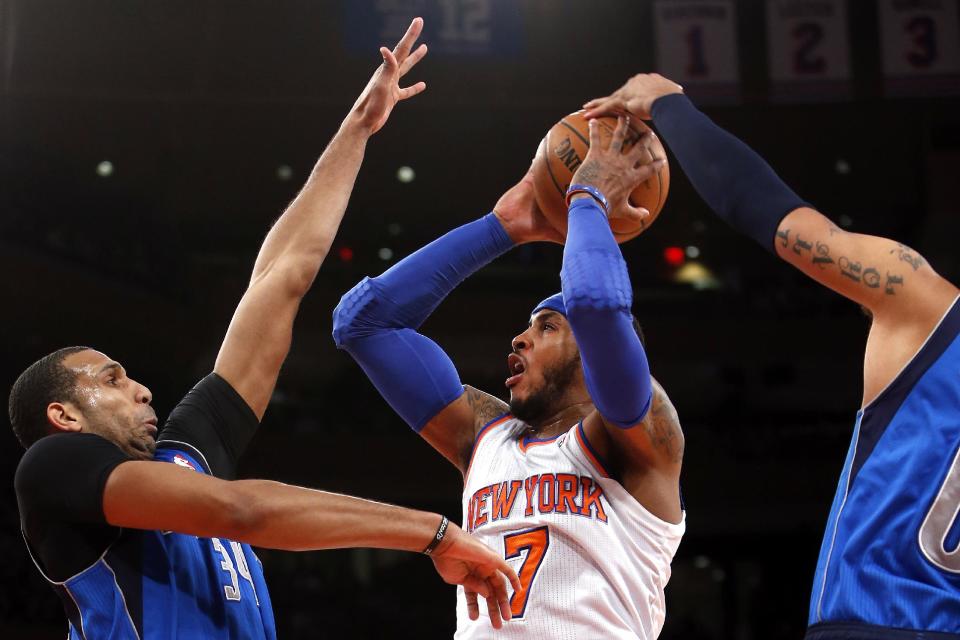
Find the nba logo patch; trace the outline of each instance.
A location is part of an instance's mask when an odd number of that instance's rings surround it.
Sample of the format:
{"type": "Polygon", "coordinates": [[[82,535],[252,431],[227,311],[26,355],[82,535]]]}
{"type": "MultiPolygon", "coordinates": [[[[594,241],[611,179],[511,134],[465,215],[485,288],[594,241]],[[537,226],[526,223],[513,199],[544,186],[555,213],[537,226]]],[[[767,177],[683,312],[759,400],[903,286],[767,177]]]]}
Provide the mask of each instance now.
{"type": "Polygon", "coordinates": [[[179,454],[177,454],[173,457],[172,462],[177,465],[189,468],[196,471],[194,465],[186,458],[179,454]]]}

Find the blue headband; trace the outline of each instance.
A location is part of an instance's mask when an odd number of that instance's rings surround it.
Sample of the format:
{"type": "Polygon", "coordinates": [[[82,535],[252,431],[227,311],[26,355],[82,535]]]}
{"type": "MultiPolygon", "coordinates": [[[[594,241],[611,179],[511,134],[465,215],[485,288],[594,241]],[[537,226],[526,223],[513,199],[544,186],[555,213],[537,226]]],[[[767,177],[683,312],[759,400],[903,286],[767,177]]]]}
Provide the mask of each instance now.
{"type": "Polygon", "coordinates": [[[531,316],[543,309],[550,309],[566,316],[566,312],[562,293],[557,293],[540,302],[531,313],[531,316]]]}

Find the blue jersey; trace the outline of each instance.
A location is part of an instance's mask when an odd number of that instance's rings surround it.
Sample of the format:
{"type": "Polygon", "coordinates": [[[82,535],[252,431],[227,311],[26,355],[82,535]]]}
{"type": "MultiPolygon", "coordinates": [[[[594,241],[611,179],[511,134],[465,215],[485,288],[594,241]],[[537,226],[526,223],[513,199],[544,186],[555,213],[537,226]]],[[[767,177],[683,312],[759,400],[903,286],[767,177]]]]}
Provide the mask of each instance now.
{"type": "Polygon", "coordinates": [[[833,502],[815,576],[809,614],[808,638],[820,640],[839,638],[960,638],[960,304],[956,301],[915,357],[877,398],[858,413],[853,438],[833,502]]]}
{"type": "MultiPolygon", "coordinates": [[[[249,545],[218,538],[205,538],[169,532],[124,530],[96,563],[64,582],[52,582],[65,604],[70,625],[69,640],[119,640],[193,638],[208,640],[249,639],[274,640],[276,633],[271,605],[260,562],[249,545]]],[[[161,442],[154,458],[204,472],[197,455],[161,442]]]]}

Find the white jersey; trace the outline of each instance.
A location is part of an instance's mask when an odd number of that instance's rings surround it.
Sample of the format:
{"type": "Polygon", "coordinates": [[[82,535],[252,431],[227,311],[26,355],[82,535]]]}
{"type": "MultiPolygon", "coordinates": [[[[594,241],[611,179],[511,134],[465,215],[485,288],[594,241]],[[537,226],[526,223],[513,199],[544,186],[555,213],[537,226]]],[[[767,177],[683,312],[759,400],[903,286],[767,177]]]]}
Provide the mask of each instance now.
{"type": "Polygon", "coordinates": [[[480,620],[470,621],[462,586],[458,590],[456,639],[600,640],[657,638],[665,618],[664,588],[671,574],[670,564],[685,529],[685,518],[678,524],[667,523],[651,514],[608,474],[588,442],[581,423],[557,437],[543,441],[518,438],[527,425],[509,415],[496,420],[479,433],[465,480],[463,499],[463,526],[494,550],[502,553],[518,574],[524,590],[511,594],[512,619],[499,632],[490,626],[485,605],[480,597],[480,620]]]}

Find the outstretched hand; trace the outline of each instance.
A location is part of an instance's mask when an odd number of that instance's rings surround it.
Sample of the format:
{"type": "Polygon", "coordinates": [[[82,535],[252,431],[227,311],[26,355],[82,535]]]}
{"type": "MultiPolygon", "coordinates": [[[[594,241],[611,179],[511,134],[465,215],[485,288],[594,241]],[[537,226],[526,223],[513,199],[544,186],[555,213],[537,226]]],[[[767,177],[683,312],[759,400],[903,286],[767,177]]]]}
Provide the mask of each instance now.
{"type": "Polygon", "coordinates": [[[426,89],[426,84],[422,81],[401,89],[398,82],[427,54],[427,47],[424,43],[412,51],[413,47],[423,28],[423,19],[417,16],[412,22],[404,36],[392,51],[384,47],[379,48],[384,61],[373,75],[353,107],[352,112],[371,135],[379,130],[386,122],[395,105],[400,101],[413,97],[426,89]]]}
{"type": "Polygon", "coordinates": [[[440,576],[449,584],[463,585],[467,600],[469,618],[476,621],[479,617],[478,594],[486,600],[491,625],[497,629],[501,628],[504,620],[511,620],[511,610],[506,586],[508,579],[515,592],[521,590],[521,585],[516,573],[504,559],[451,522],[444,540],[431,557],[440,576]]]}
{"type": "Polygon", "coordinates": [[[658,98],[674,93],[683,93],[682,86],[658,74],[638,74],[629,79],[624,85],[609,96],[594,99],[587,102],[582,106],[586,110],[585,117],[590,119],[606,115],[617,115],[628,114],[645,119],[652,119],[651,109],[653,104],[658,98]]]}
{"type": "Polygon", "coordinates": [[[629,202],[629,195],[639,185],[661,169],[666,160],[654,156],[651,147],[654,136],[651,130],[643,134],[630,149],[623,151],[624,142],[629,131],[629,118],[620,115],[608,146],[604,147],[601,142],[600,125],[597,120],[589,120],[590,146],[586,157],[573,176],[570,184],[587,185],[597,188],[609,200],[609,218],[625,217],[641,220],[651,214],[647,209],[632,206],[629,202]]]}

